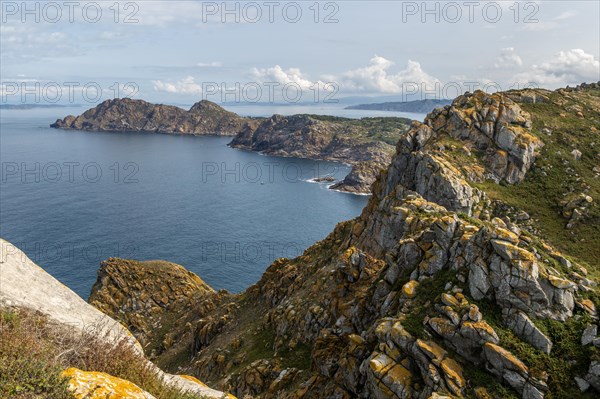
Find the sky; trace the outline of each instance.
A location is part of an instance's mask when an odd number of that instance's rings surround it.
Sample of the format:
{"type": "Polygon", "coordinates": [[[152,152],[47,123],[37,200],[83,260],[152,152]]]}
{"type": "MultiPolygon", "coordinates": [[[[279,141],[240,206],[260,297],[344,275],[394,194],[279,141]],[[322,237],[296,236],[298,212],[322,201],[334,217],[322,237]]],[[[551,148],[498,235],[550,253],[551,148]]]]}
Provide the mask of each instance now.
{"type": "Polygon", "coordinates": [[[189,104],[204,99],[219,102],[327,102],[350,96],[394,96],[406,100],[425,98],[449,98],[477,88],[492,91],[523,87],[555,88],[600,80],[600,5],[599,1],[361,1],[252,1],[248,2],[166,1],[12,1],[0,0],[0,103],[46,102],[71,103],[97,102],[113,97],[134,97],[154,102],[189,104]]]}

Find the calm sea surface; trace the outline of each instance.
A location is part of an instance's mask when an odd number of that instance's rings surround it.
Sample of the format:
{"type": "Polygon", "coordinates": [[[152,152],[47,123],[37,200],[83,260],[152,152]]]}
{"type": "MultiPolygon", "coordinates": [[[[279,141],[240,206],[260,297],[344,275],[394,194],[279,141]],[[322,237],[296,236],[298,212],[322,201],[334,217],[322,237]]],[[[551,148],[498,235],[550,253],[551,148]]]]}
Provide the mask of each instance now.
{"type": "MultiPolygon", "coordinates": [[[[81,113],[84,109],[2,110],[0,114],[0,152],[2,167],[0,191],[0,235],[18,246],[44,269],[85,298],[89,295],[100,262],[112,256],[144,260],[162,259],[181,264],[199,275],[214,288],[239,292],[256,282],[274,258],[296,256],[313,243],[325,237],[337,223],[358,216],[369,198],[327,190],[327,185],[308,182],[312,178],[332,175],[341,180],[348,172],[349,167],[333,163],[266,156],[226,147],[231,138],[81,132],[50,129],[48,125],[64,115],[81,113]]],[[[248,109],[247,114],[258,114],[262,112],[248,109]]]]}

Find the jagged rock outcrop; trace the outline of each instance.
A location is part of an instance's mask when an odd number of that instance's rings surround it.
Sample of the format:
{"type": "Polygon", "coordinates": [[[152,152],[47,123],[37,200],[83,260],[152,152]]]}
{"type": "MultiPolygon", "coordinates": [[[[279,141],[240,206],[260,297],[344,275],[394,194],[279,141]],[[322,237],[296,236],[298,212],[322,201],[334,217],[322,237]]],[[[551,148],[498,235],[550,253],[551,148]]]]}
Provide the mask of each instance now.
{"type": "Polygon", "coordinates": [[[172,345],[174,325],[185,324],[188,320],[180,319],[202,303],[205,307],[216,292],[197,276],[176,264],[160,261],[148,261],[142,262],[115,258],[111,258],[100,265],[97,280],[93,287],[88,302],[101,311],[124,324],[142,344],[149,353],[166,349],[172,345]]]}
{"type": "Polygon", "coordinates": [[[227,394],[207,387],[183,376],[168,374],[143,357],[143,352],[140,344],[124,326],[87,303],[71,290],[59,282],[34,263],[21,251],[10,243],[0,238],[0,307],[7,308],[26,309],[37,312],[45,316],[52,322],[67,329],[71,334],[74,330],[80,334],[93,334],[96,339],[103,343],[111,346],[125,344],[139,352],[141,362],[147,363],[146,367],[158,376],[166,385],[197,395],[202,398],[226,398],[227,394]]]}
{"type": "Polygon", "coordinates": [[[520,182],[535,160],[535,151],[544,144],[530,133],[531,123],[529,115],[520,109],[519,105],[501,94],[490,95],[478,91],[472,94],[466,94],[457,98],[451,105],[434,110],[422,123],[415,122],[411,130],[400,139],[397,145],[397,153],[387,174],[383,196],[388,195],[396,186],[400,185],[421,195],[426,199],[444,206],[450,210],[461,212],[471,215],[484,198],[483,193],[472,186],[469,182],[480,182],[488,178],[513,184],[520,182]],[[448,146],[453,146],[452,139],[469,145],[471,149],[467,149],[458,163],[448,146]],[[474,150],[481,154],[477,157],[470,155],[474,150]]]}
{"type": "Polygon", "coordinates": [[[543,145],[542,141],[531,134],[532,123],[530,115],[521,109],[519,105],[504,94],[487,94],[481,91],[477,91],[472,94],[466,94],[455,99],[451,105],[444,108],[434,110],[427,118],[425,123],[437,132],[444,132],[455,138],[471,142],[476,149],[484,153],[483,160],[486,170],[486,177],[490,177],[498,181],[505,181],[510,184],[515,184],[523,180],[527,172],[534,162],[536,151],[543,145]]]}
{"type": "Polygon", "coordinates": [[[207,100],[203,100],[195,104],[188,110],[173,106],[149,103],[142,100],[125,98],[121,99],[107,100],[78,116],[69,115],[63,119],[57,120],[51,127],[65,129],[119,132],[146,132],[174,134],[234,136],[246,126],[252,126],[256,124],[254,120],[240,117],[234,113],[227,111],[218,105],[207,100]]]}
{"type": "Polygon", "coordinates": [[[354,193],[366,193],[370,192],[371,186],[381,172],[387,168],[387,164],[382,164],[374,161],[372,162],[366,162],[362,161],[355,164],[353,166],[350,173],[341,181],[330,186],[330,189],[354,193]]]}

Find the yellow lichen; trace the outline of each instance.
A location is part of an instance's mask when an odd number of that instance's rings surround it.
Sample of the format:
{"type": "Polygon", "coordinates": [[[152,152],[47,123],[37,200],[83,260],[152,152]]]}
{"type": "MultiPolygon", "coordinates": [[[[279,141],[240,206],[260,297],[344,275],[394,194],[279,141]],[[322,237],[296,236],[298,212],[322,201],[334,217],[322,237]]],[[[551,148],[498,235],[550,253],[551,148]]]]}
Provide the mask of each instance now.
{"type": "Polygon", "coordinates": [[[153,397],[131,382],[100,372],[87,372],[74,368],[70,368],[61,373],[65,378],[69,379],[68,388],[76,399],[149,399],[153,397]]]}
{"type": "Polygon", "coordinates": [[[402,290],[402,291],[406,297],[410,298],[414,298],[416,295],[416,288],[417,288],[419,284],[417,281],[412,280],[403,285],[402,290]]]}

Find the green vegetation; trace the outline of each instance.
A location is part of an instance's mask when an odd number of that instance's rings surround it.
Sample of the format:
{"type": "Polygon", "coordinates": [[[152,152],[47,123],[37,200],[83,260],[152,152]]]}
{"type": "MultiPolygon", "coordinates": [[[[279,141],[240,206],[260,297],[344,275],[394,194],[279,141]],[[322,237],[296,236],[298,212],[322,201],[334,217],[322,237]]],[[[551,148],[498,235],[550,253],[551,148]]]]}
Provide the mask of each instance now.
{"type": "Polygon", "coordinates": [[[104,372],[116,377],[130,381],[160,399],[189,399],[198,398],[167,387],[128,344],[118,344],[114,347],[104,343],[100,343],[90,336],[84,336],[74,331],[68,331],[51,323],[43,316],[27,311],[12,311],[2,310],[0,320],[0,397],[16,399],[40,399],[44,398],[61,399],[73,399],[67,388],[67,382],[60,373],[71,366],[87,371],[104,372]]]}
{"type": "Polygon", "coordinates": [[[257,360],[264,359],[281,358],[283,368],[296,368],[302,370],[310,370],[311,364],[311,347],[303,343],[299,343],[292,349],[286,346],[277,351],[274,350],[276,337],[275,333],[269,326],[261,327],[253,331],[249,337],[249,342],[246,359],[246,363],[250,364],[257,360]]]}
{"type": "MultiPolygon", "coordinates": [[[[432,304],[439,300],[439,296],[445,291],[444,288],[449,282],[454,285],[458,282],[455,271],[445,269],[439,272],[429,279],[424,280],[420,282],[416,289],[416,295],[412,303],[413,307],[402,322],[403,328],[416,338],[426,338],[423,324],[424,318],[431,312],[433,315],[433,308],[432,304]]],[[[408,282],[407,279],[404,283],[408,282]]]]}
{"type": "Polygon", "coordinates": [[[410,127],[412,122],[410,119],[397,117],[376,117],[355,119],[331,116],[315,115],[308,115],[317,120],[328,122],[337,123],[348,127],[347,132],[356,138],[360,138],[366,141],[380,141],[395,146],[399,139],[401,134],[407,131],[410,127]]]}
{"type": "Polygon", "coordinates": [[[498,199],[514,207],[528,212],[535,221],[535,227],[541,231],[541,235],[563,252],[575,255],[577,260],[597,276],[600,271],[600,208],[597,204],[600,199],[600,178],[594,168],[600,166],[600,92],[595,89],[581,92],[568,92],[564,94],[557,92],[547,93],[551,102],[519,105],[531,114],[533,122],[532,132],[544,142],[544,146],[524,181],[514,186],[498,185],[492,182],[487,182],[475,185],[484,190],[492,199],[498,199]],[[567,229],[568,218],[562,215],[564,200],[580,193],[590,196],[595,200],[588,209],[586,217],[571,229],[567,229]],[[571,152],[575,150],[582,152],[581,159],[575,160],[571,152]]]}
{"type": "MultiPolygon", "coordinates": [[[[582,394],[574,381],[574,376],[582,376],[586,374],[592,357],[598,356],[598,350],[592,346],[583,347],[580,342],[583,329],[592,321],[585,313],[572,318],[565,322],[561,322],[549,319],[534,319],[536,326],[549,337],[554,344],[550,355],[543,353],[514,335],[512,331],[505,327],[501,317],[501,309],[494,303],[483,301],[478,303],[486,321],[493,327],[500,339],[500,344],[520,359],[530,368],[530,375],[539,377],[547,375],[549,390],[546,395],[546,399],[593,398],[593,393],[582,394]]],[[[476,372],[475,375],[470,377],[477,378],[476,372]]]]}

